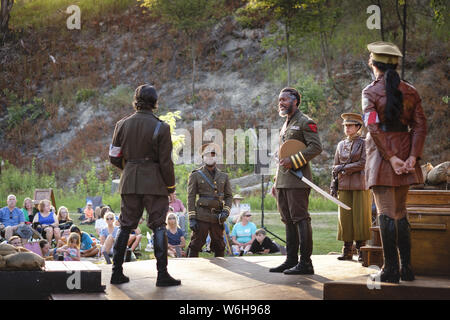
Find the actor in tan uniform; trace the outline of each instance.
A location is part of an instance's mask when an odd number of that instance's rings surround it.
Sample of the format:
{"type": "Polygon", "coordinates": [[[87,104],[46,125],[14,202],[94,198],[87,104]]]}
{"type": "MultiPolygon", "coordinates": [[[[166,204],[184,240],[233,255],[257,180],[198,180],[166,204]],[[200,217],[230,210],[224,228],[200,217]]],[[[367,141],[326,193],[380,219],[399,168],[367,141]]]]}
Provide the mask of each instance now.
{"type": "Polygon", "coordinates": [[[338,240],[344,241],[343,254],[337,258],[340,260],[352,260],[353,256],[352,249],[354,240],[356,243],[356,248],[358,251],[358,260],[362,262],[362,255],[360,249],[370,237],[371,217],[371,197],[370,192],[365,186],[365,179],[364,172],[366,160],[365,142],[361,135],[361,129],[363,125],[362,115],[354,113],[345,113],[340,116],[343,120],[344,131],[347,138],[339,142],[336,150],[332,174],[333,178],[337,178],[338,184],[337,190],[332,190],[332,195],[337,197],[344,203],[351,207],[351,211],[339,207],[338,240]]]}
{"type": "Polygon", "coordinates": [[[165,221],[168,210],[168,194],[175,192],[175,180],[173,163],[171,158],[172,146],[170,127],[155,116],[153,112],[157,107],[157,93],[153,86],[143,85],[136,89],[133,105],[137,112],[119,121],[116,125],[109,154],[111,163],[123,170],[120,181],[119,190],[121,197],[120,231],[114,246],[113,271],[111,279],[111,284],[117,284],[128,282],[129,278],[123,275],[122,265],[127,244],[131,230],[136,229],[142,216],[145,207],[147,214],[147,226],[153,230],[154,242],[154,251],[157,262],[158,275],[156,285],[161,286],[180,285],[181,281],[173,279],[167,271],[167,237],[165,225],[165,221]]]}
{"type": "Polygon", "coordinates": [[[422,155],[427,130],[426,121],[421,104],[421,99],[416,89],[406,81],[401,81],[396,69],[401,52],[394,44],[385,42],[376,42],[368,45],[368,49],[371,53],[369,63],[377,79],[362,91],[362,107],[364,115],[364,120],[369,132],[366,139],[366,161],[365,174],[367,187],[372,188],[378,213],[384,256],[384,266],[379,276],[382,282],[389,282],[398,283],[400,278],[405,281],[414,281],[414,275],[410,265],[410,226],[407,219],[406,202],[409,185],[423,183],[423,178],[418,160],[422,155]],[[401,264],[401,274],[399,270],[397,246],[400,252],[401,264]]]}
{"type": "Polygon", "coordinates": [[[280,144],[290,139],[297,139],[306,145],[305,149],[288,158],[280,159],[274,187],[276,191],[277,205],[286,230],[286,242],[287,256],[286,261],[278,267],[270,269],[270,272],[282,272],[286,274],[313,274],[314,270],[310,257],[313,249],[311,219],[308,210],[310,187],[289,172],[290,169],[300,169],[307,179],[312,180],[311,168],[309,162],[322,152],[322,147],[316,124],[313,120],[301,112],[298,108],[301,101],[300,94],[294,88],[284,88],[279,95],[279,115],[287,118],[280,132],[280,144]],[[299,262],[298,255],[299,245],[301,257],[299,262]]]}
{"type": "Polygon", "coordinates": [[[224,228],[223,224],[229,216],[233,198],[231,185],[227,174],[219,170],[216,166],[216,157],[220,152],[220,148],[217,144],[211,143],[202,146],[200,152],[205,165],[193,171],[190,175],[188,181],[188,196],[187,203],[190,228],[193,232],[188,251],[188,257],[197,257],[206,241],[209,232],[211,239],[210,249],[215,253],[215,257],[224,257],[225,244],[223,234],[224,228]]]}

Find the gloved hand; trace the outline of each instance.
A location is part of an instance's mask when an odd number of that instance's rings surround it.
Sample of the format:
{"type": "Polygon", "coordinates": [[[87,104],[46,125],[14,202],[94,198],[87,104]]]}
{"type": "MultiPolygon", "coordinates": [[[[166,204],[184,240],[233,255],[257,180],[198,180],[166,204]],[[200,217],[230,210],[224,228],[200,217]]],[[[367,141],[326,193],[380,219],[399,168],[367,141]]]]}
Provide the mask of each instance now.
{"type": "Polygon", "coordinates": [[[219,224],[223,224],[227,219],[229,215],[228,211],[222,210],[218,215],[219,224]]]}
{"type": "Polygon", "coordinates": [[[190,228],[193,232],[197,232],[199,229],[199,227],[196,219],[194,218],[189,218],[189,224],[190,228]]]}
{"type": "Polygon", "coordinates": [[[332,174],[335,175],[336,175],[343,169],[344,165],[342,164],[338,165],[337,165],[333,167],[332,174]]]}

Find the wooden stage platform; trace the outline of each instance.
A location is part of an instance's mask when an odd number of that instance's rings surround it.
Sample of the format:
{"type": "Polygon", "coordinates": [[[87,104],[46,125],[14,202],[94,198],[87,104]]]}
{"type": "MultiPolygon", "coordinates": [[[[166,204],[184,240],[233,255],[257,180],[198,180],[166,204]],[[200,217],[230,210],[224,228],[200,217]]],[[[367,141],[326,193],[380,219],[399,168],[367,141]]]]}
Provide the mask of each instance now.
{"type": "Polygon", "coordinates": [[[215,258],[189,258],[169,259],[169,272],[174,278],[181,279],[183,285],[175,287],[159,288],[155,286],[156,278],[156,261],[152,260],[124,263],[124,272],[132,279],[129,283],[118,285],[110,285],[111,265],[100,265],[102,282],[106,287],[105,292],[69,294],[65,293],[52,294],[51,298],[57,300],[71,299],[104,300],[262,300],[311,300],[332,299],[381,299],[394,297],[398,299],[450,299],[450,278],[417,277],[417,281],[397,285],[383,284],[380,289],[368,289],[367,284],[368,274],[377,272],[376,270],[363,267],[354,257],[354,261],[338,261],[336,255],[316,255],[312,257],[316,275],[287,275],[268,272],[269,268],[276,266],[284,261],[285,256],[254,256],[215,258]]]}

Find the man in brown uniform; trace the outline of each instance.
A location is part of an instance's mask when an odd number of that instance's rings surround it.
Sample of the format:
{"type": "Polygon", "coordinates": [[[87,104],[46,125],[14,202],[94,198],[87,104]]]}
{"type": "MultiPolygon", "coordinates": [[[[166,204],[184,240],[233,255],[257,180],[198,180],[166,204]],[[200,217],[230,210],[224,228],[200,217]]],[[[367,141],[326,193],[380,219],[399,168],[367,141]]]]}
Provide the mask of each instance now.
{"type": "Polygon", "coordinates": [[[209,231],[211,239],[211,250],[215,252],[215,257],[224,257],[225,244],[223,234],[224,228],[223,224],[229,216],[233,198],[232,193],[231,185],[227,174],[219,170],[216,166],[216,155],[220,152],[220,148],[217,144],[211,143],[202,146],[200,151],[204,164],[201,168],[195,170],[190,174],[188,182],[188,196],[187,203],[190,227],[193,232],[192,238],[189,247],[189,257],[197,257],[206,241],[207,236],[209,231]],[[197,194],[199,197],[196,203],[197,194]]]}
{"type": "Polygon", "coordinates": [[[154,251],[157,262],[157,269],[158,273],[156,285],[161,286],[180,285],[181,281],[173,279],[167,271],[167,237],[165,225],[165,220],[168,209],[168,194],[175,192],[175,180],[173,163],[171,158],[172,146],[170,127],[155,116],[153,112],[157,107],[157,94],[154,87],[146,84],[140,86],[136,89],[133,104],[136,112],[130,116],[121,119],[116,125],[109,154],[111,163],[117,167],[123,170],[120,181],[119,190],[121,197],[120,231],[114,245],[113,271],[111,279],[111,284],[117,284],[128,282],[129,278],[124,275],[122,265],[127,244],[131,230],[136,229],[142,216],[144,207],[147,212],[147,226],[153,230],[154,240],[154,251]]]}
{"type": "Polygon", "coordinates": [[[305,149],[288,158],[280,159],[274,187],[276,191],[277,204],[281,217],[286,229],[286,237],[287,257],[285,262],[278,267],[270,269],[270,272],[282,272],[286,274],[314,274],[314,269],[310,258],[313,246],[312,237],[311,219],[308,210],[310,187],[289,172],[290,169],[300,170],[307,179],[312,180],[312,176],[309,161],[321,153],[322,147],[316,124],[307,116],[302,113],[298,108],[301,101],[300,94],[294,88],[284,88],[279,94],[279,115],[287,118],[280,132],[280,144],[290,139],[297,139],[306,145],[305,149]],[[298,262],[298,253],[299,245],[301,257],[298,262]]]}

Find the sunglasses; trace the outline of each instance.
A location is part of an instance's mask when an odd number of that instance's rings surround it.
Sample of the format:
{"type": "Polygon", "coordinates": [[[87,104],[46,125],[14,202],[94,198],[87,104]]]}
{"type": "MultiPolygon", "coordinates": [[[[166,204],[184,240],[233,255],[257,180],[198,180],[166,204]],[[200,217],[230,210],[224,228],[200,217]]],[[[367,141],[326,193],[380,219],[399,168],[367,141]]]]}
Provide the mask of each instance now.
{"type": "Polygon", "coordinates": [[[251,217],[253,215],[244,215],[247,217],[251,217]]]}
{"type": "Polygon", "coordinates": [[[106,218],[106,220],[114,220],[114,218],[106,218]]]}

